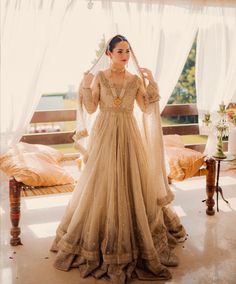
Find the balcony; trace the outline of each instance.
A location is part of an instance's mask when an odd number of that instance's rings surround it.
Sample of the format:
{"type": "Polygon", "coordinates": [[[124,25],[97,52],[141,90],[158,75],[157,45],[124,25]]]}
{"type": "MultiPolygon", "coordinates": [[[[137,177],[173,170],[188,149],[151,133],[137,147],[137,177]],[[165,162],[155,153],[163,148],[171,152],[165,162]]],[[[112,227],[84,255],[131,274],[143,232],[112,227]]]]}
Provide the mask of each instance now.
{"type": "MultiPolygon", "coordinates": [[[[164,135],[173,134],[178,134],[182,136],[186,147],[202,152],[204,148],[206,141],[206,137],[199,135],[199,127],[197,122],[198,114],[196,104],[181,104],[177,105],[167,105],[161,114],[163,123],[162,122],[163,133],[164,135]],[[191,116],[193,122],[183,123],[179,124],[175,123],[172,124],[170,118],[177,117],[188,117],[191,116]]],[[[47,129],[41,129],[41,131],[37,133],[31,133],[25,134],[20,141],[35,144],[40,144],[51,145],[57,148],[62,147],[66,152],[75,151],[72,146],[73,126],[76,119],[76,109],[57,109],[59,110],[36,111],[33,116],[31,123],[34,125],[38,125],[48,123],[52,124],[66,122],[71,122],[72,124],[69,131],[58,128],[51,129],[48,132],[47,129]]],[[[227,149],[227,141],[224,145],[225,149],[227,149]]]]}

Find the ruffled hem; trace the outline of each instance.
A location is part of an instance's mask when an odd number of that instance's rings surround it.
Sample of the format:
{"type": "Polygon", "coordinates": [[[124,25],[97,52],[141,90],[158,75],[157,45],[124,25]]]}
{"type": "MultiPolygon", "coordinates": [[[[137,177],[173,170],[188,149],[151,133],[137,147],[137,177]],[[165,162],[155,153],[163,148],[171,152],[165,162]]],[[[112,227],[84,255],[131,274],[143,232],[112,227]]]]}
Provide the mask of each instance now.
{"type": "MultiPolygon", "coordinates": [[[[74,242],[68,238],[67,231],[60,226],[58,227],[56,236],[50,250],[57,253],[54,264],[55,267],[60,270],[67,271],[73,268],[78,268],[82,277],[92,276],[98,279],[104,279],[108,280],[112,283],[125,283],[129,279],[137,278],[141,280],[166,280],[171,279],[171,275],[169,271],[165,266],[169,267],[173,267],[177,266],[179,262],[172,250],[178,243],[184,241],[186,237],[186,233],[177,216],[169,207],[163,207],[163,219],[165,226],[157,226],[156,231],[152,232],[153,250],[148,250],[142,246],[141,247],[137,246],[137,249],[132,249],[127,252],[120,254],[112,253],[108,248],[104,248],[103,245],[104,241],[100,240],[97,248],[92,248],[88,249],[80,241],[74,242]]],[[[138,236],[138,230],[135,235],[138,236]]]]}
{"type": "Polygon", "coordinates": [[[167,234],[169,246],[165,247],[160,253],[157,248],[147,254],[145,254],[141,251],[134,250],[122,255],[109,255],[102,253],[101,248],[97,250],[89,251],[78,245],[73,246],[64,240],[63,236],[65,233],[59,230],[57,231],[57,235],[50,250],[57,253],[54,264],[55,268],[60,270],[67,271],[73,268],[78,268],[79,271],[82,278],[92,276],[98,279],[106,279],[112,283],[121,284],[127,283],[129,279],[136,279],[149,281],[158,280],[168,280],[172,278],[171,274],[165,266],[170,267],[176,267],[179,263],[178,259],[170,248],[175,246],[180,241],[182,241],[185,235],[185,231],[182,226],[178,226],[179,232],[176,227],[173,236],[169,231],[167,234]]]}
{"type": "Polygon", "coordinates": [[[50,250],[57,253],[56,259],[54,263],[55,268],[60,270],[67,271],[73,268],[79,268],[80,276],[83,278],[90,276],[92,276],[97,279],[104,279],[117,284],[125,284],[129,279],[133,279],[137,278],[141,280],[168,280],[172,278],[171,274],[166,267],[159,263],[157,259],[150,260],[144,259],[137,259],[132,261],[128,263],[123,263],[119,264],[115,263],[106,263],[102,257],[98,260],[89,260],[82,256],[64,252],[57,248],[55,243],[50,250]]]}

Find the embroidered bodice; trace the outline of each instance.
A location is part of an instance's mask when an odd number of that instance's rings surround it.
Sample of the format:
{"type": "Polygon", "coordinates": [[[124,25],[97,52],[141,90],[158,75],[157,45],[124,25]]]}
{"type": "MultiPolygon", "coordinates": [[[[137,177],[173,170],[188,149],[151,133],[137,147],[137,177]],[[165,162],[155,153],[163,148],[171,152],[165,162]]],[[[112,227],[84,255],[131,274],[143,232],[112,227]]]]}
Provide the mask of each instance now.
{"type": "Polygon", "coordinates": [[[158,89],[156,85],[149,84],[146,89],[144,87],[140,78],[136,74],[128,78],[125,86],[125,90],[121,98],[120,97],[122,90],[122,86],[114,85],[115,93],[120,100],[117,105],[114,99],[116,99],[115,95],[111,88],[109,81],[104,74],[104,72],[100,71],[95,78],[94,83],[92,88],[83,88],[83,103],[86,109],[90,114],[96,111],[98,104],[101,110],[105,110],[107,109],[114,110],[114,112],[125,111],[133,111],[135,99],[141,109],[141,110],[145,112],[149,104],[155,102],[159,99],[158,89]]]}

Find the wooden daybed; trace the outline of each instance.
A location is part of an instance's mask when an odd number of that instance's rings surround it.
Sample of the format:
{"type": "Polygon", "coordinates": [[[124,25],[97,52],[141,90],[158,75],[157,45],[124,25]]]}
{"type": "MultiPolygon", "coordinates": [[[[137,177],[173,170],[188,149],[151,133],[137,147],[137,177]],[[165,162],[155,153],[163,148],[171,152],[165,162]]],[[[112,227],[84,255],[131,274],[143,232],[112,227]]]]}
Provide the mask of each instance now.
{"type": "MultiPolygon", "coordinates": [[[[13,246],[22,245],[20,237],[21,230],[19,225],[21,213],[20,207],[21,205],[21,190],[29,190],[29,186],[26,185],[20,182],[17,182],[14,177],[11,177],[9,181],[9,187],[10,209],[10,217],[12,225],[11,232],[10,231],[11,237],[10,244],[13,246]]],[[[206,175],[206,206],[207,204],[206,214],[210,215],[214,215],[215,212],[214,207],[215,202],[213,198],[215,190],[215,178],[216,164],[214,159],[206,158],[204,167],[199,169],[195,176],[199,176],[206,175]]],[[[38,187],[37,190],[41,190],[38,187]]],[[[72,188],[71,192],[74,189],[72,188]]],[[[32,191],[34,190],[32,187],[32,191]]]]}
{"type": "Polygon", "coordinates": [[[31,195],[37,195],[38,191],[42,190],[47,192],[48,194],[52,193],[56,193],[58,192],[57,188],[59,188],[64,192],[72,192],[74,188],[74,184],[68,184],[59,186],[49,187],[38,187],[36,188],[27,186],[21,182],[16,181],[14,177],[9,178],[9,189],[10,211],[10,216],[12,227],[10,232],[11,236],[10,243],[13,246],[22,245],[20,237],[21,230],[19,225],[21,214],[21,199],[22,195],[28,195],[23,193],[25,191],[29,191],[31,190],[32,192],[37,191],[37,193],[31,195]]]}

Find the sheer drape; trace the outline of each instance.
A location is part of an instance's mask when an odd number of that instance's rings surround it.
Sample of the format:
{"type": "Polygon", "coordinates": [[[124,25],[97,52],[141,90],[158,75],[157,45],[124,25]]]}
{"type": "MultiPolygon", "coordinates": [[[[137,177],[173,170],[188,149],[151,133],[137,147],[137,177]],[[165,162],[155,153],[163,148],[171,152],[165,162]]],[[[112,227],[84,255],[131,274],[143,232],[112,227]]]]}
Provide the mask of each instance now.
{"type": "MultiPolygon", "coordinates": [[[[236,92],[236,52],[236,4],[235,7],[205,7],[202,13],[201,20],[199,23],[199,29],[197,43],[196,70],[196,80],[197,102],[199,113],[199,120],[200,124],[205,113],[209,112],[214,122],[217,117],[217,110],[222,100],[227,106],[236,92]]],[[[206,153],[211,154],[215,151],[215,143],[216,137],[214,133],[214,128],[209,133],[209,137],[205,151],[206,153]]]]}
{"type": "Polygon", "coordinates": [[[5,1],[5,5],[2,5],[1,30],[2,47],[1,52],[1,58],[2,62],[1,71],[1,102],[0,106],[1,140],[0,151],[4,152],[10,144],[18,142],[30,120],[40,97],[41,88],[44,72],[45,64],[49,58],[53,43],[56,39],[61,26],[61,21],[66,11],[63,7],[55,6],[53,1],[41,2],[43,1],[5,1]]]}
{"type": "Polygon", "coordinates": [[[9,145],[18,142],[29,123],[42,93],[62,91],[67,91],[68,85],[78,86],[83,72],[88,68],[96,57],[95,50],[99,50],[99,42],[104,34],[106,40],[118,32],[128,37],[140,61],[141,66],[150,68],[159,84],[161,96],[161,111],[165,105],[174,88],[183,67],[199,25],[199,44],[197,64],[197,76],[198,106],[201,111],[216,106],[222,99],[228,103],[235,90],[235,52],[235,18],[235,9],[233,4],[223,7],[228,1],[186,1],[182,0],[122,2],[112,1],[95,1],[93,9],[88,10],[86,1],[66,0],[59,1],[47,0],[24,1],[14,0],[4,1],[1,7],[1,85],[0,112],[1,152],[5,151],[9,145]],[[215,103],[209,106],[209,98],[218,98],[215,103]],[[211,41],[215,43],[216,48],[212,48],[211,41]],[[204,3],[204,14],[201,7],[204,3]],[[220,7],[211,3],[219,3],[220,7]],[[218,83],[213,87],[213,81],[218,83]]]}
{"type": "MultiPolygon", "coordinates": [[[[89,67],[92,60],[96,57],[95,50],[98,46],[104,30],[102,10],[88,10],[86,1],[73,1],[65,0],[61,1],[47,0],[23,1],[15,0],[11,0],[1,3],[1,80],[0,113],[0,152],[3,153],[10,145],[18,142],[23,134],[26,130],[39,101],[40,97],[43,93],[67,91],[69,85],[74,85],[77,87],[84,70],[89,67]],[[93,25],[97,21],[97,25],[93,25]]],[[[97,3],[97,8],[101,7],[101,3],[97,3]]]]}
{"type": "Polygon", "coordinates": [[[139,59],[141,67],[146,67],[152,70],[159,85],[161,97],[160,106],[161,110],[164,108],[178,80],[193,42],[198,26],[199,13],[201,9],[199,5],[193,1],[186,2],[175,1],[170,2],[166,5],[164,1],[137,1],[137,3],[131,2],[114,2],[103,0],[104,7],[107,12],[108,26],[110,27],[108,36],[118,33],[125,35],[131,43],[139,59]],[[181,5],[174,5],[178,2],[181,5]]]}

